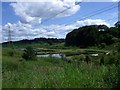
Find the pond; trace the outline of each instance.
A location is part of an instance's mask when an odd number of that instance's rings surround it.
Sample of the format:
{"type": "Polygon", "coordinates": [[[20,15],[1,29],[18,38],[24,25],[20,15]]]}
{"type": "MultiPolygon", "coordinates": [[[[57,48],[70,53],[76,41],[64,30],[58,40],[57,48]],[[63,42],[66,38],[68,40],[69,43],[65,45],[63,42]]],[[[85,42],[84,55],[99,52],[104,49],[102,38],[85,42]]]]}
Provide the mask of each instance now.
{"type": "Polygon", "coordinates": [[[91,56],[95,56],[93,57],[99,56],[99,54],[91,54],[91,56]]]}
{"type": "Polygon", "coordinates": [[[61,54],[57,53],[59,54],[47,54],[37,55],[37,57],[47,57],[51,56],[54,57],[61,58],[65,57],[65,54],[61,54]]]}
{"type": "MultiPolygon", "coordinates": [[[[80,55],[82,54],[74,54],[76,53],[68,55],[67,54],[59,53],[47,53],[45,54],[37,55],[37,57],[49,57],[50,56],[60,58],[66,58],[68,56],[80,55]]],[[[96,57],[104,53],[93,53],[91,54],[83,54],[85,55],[89,55],[93,57],[96,57]]],[[[110,53],[110,52],[106,52],[105,55],[111,54],[110,53]]]]}
{"type": "MultiPolygon", "coordinates": [[[[45,54],[37,55],[37,57],[50,57],[48,56],[60,58],[65,58],[67,56],[65,54],[61,54],[57,53],[58,54],[54,53],[56,54],[45,54]]],[[[91,54],[89,55],[94,57],[99,56],[99,54],[91,54]]],[[[73,54],[72,56],[74,56],[73,54]]],[[[77,53],[77,55],[78,55],[78,54],[77,53]]],[[[85,54],[84,53],[84,55],[85,55],[85,54]]]]}

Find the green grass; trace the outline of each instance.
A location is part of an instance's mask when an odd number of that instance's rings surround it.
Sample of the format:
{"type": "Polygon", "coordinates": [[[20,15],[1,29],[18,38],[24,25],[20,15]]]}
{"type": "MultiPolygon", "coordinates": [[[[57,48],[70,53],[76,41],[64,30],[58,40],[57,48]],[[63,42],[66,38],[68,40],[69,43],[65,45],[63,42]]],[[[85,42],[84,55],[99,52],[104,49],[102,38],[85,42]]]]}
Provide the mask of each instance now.
{"type": "MultiPolygon", "coordinates": [[[[92,62],[88,64],[86,62],[82,62],[82,57],[83,59],[84,55],[75,56],[71,56],[72,60],[77,62],[73,63],[68,63],[62,59],[51,57],[41,57],[36,60],[38,61],[26,61],[21,58],[22,53],[19,49],[15,48],[16,49],[12,49],[5,47],[3,47],[2,60],[2,83],[2,87],[5,88],[107,88],[118,87],[120,84],[119,85],[120,77],[120,68],[115,66],[114,64],[108,65],[103,65],[101,66],[97,63],[99,63],[99,58],[101,57],[97,57],[91,58],[93,62],[92,62]],[[9,52],[14,52],[13,56],[11,56],[9,52]],[[79,60],[79,64],[78,62],[79,60]]],[[[74,49],[70,48],[72,49],[58,49],[59,52],[59,50],[62,52],[84,52],[84,50],[81,51],[81,49],[74,49]]],[[[95,51],[92,49],[85,49],[89,51],[95,51]]],[[[110,58],[105,58],[105,60],[109,59],[110,58]]]]}
{"type": "Polygon", "coordinates": [[[104,78],[102,78],[106,75],[107,69],[107,67],[105,66],[96,66],[91,64],[87,65],[86,63],[82,63],[78,66],[77,66],[73,64],[68,64],[61,61],[60,63],[59,60],[54,63],[48,60],[53,59],[57,59],[55,58],[39,58],[39,60],[37,61],[28,61],[30,62],[22,61],[23,62],[15,61],[3,61],[3,88],[54,88],[52,87],[59,88],[85,88],[90,87],[94,88],[111,87],[106,83],[104,82],[104,78]]]}
{"type": "Polygon", "coordinates": [[[56,60],[56,58],[39,58],[38,61],[27,61],[29,62],[24,61],[20,62],[21,61],[14,61],[14,58],[9,58],[8,62],[7,60],[3,61],[3,88],[11,88],[9,87],[18,88],[26,88],[31,87],[31,88],[35,87],[39,88],[56,87],[92,87],[105,87],[102,80],[101,71],[102,73],[103,71],[102,68],[105,69],[105,67],[97,67],[101,70],[93,69],[96,68],[91,65],[81,64],[79,67],[79,68],[74,65],[65,63],[61,61],[61,63],[59,60],[55,62],[55,61],[52,62],[50,61],[51,59],[56,60]]]}

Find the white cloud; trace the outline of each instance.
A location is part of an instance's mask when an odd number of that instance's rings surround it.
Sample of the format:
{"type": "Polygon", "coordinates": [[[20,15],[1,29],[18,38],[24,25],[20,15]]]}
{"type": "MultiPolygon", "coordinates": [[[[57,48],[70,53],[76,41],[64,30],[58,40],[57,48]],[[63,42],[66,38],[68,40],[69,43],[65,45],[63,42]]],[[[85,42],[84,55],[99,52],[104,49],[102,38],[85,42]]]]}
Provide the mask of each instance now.
{"type": "MultiPolygon", "coordinates": [[[[43,37],[50,38],[65,38],[66,34],[74,29],[87,25],[99,25],[103,24],[109,26],[109,25],[105,20],[97,19],[86,19],[88,20],[78,21],[70,25],[64,26],[66,25],[57,25],[41,26],[41,25],[37,27],[33,26],[29,24],[21,23],[19,20],[19,22],[15,24],[11,24],[9,23],[12,36],[11,36],[13,41],[25,39],[31,39],[43,37]]],[[[7,41],[8,39],[8,25],[7,23],[4,27],[3,25],[2,34],[3,32],[3,38],[2,36],[3,41],[7,41]]]]}
{"type": "Polygon", "coordinates": [[[3,35],[2,39],[3,41],[7,41],[8,39],[8,34],[9,36],[8,32],[9,34],[8,29],[9,29],[8,26],[10,26],[11,35],[12,41],[20,40],[25,39],[32,39],[42,37],[57,37],[55,32],[51,30],[49,32],[48,30],[44,28],[46,26],[43,26],[43,28],[41,27],[35,28],[31,25],[29,24],[21,23],[19,20],[19,22],[15,24],[11,24],[9,23],[3,26],[2,31],[2,35],[3,35]]]}
{"type": "Polygon", "coordinates": [[[90,25],[99,25],[103,24],[109,26],[107,27],[111,26],[104,20],[100,19],[88,19],[86,20],[78,21],[74,24],[77,26],[81,26],[90,25]]]}
{"type": "Polygon", "coordinates": [[[65,38],[66,34],[74,29],[84,26],[89,25],[105,25],[110,26],[109,23],[108,24],[105,20],[99,19],[86,19],[88,20],[77,21],[74,23],[70,25],[65,26],[67,25],[54,25],[46,26],[45,28],[50,31],[54,31],[55,33],[53,34],[55,34],[57,38],[65,38]]]}
{"type": "Polygon", "coordinates": [[[13,7],[16,14],[17,15],[21,17],[23,22],[28,22],[26,23],[33,22],[35,23],[35,21],[37,22],[41,20],[42,19],[46,19],[54,16],[57,14],[59,15],[56,16],[57,18],[59,17],[63,17],[72,15],[76,13],[80,8],[80,6],[75,4],[75,0],[71,0],[71,2],[67,2],[67,0],[49,0],[47,3],[46,1],[46,0],[39,3],[37,2],[23,2],[25,3],[19,2],[15,3],[11,3],[12,8],[13,7]],[[69,9],[67,10],[65,9],[69,8],[71,9],[69,9]],[[59,14],[57,13],[61,13],[60,12],[62,12],[63,13],[59,14]],[[61,11],[64,11],[65,12],[63,12],[61,11]],[[71,8],[69,7],[73,7],[71,8]],[[63,10],[66,10],[66,11],[65,11],[63,10]]]}
{"type": "MultiPolygon", "coordinates": [[[[118,2],[120,0],[77,0],[75,1],[82,2],[80,1],[85,2],[118,2]]],[[[71,0],[67,0],[69,1],[71,0]]]]}
{"type": "Polygon", "coordinates": [[[120,0],[113,0],[111,1],[116,2],[120,1],[120,0]]]}

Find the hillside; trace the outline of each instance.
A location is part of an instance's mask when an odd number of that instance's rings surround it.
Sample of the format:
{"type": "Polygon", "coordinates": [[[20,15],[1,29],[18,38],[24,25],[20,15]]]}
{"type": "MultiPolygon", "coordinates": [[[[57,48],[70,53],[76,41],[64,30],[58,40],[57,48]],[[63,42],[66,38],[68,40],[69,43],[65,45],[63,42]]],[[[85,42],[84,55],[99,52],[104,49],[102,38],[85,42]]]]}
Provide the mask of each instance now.
{"type": "Polygon", "coordinates": [[[102,45],[108,45],[118,42],[120,42],[120,28],[116,27],[118,26],[114,27],[110,27],[110,28],[105,25],[90,25],[92,26],[87,26],[81,27],[72,31],[66,35],[65,44],[68,46],[72,45],[73,46],[85,47],[92,46],[98,46],[98,47],[102,45]]]}

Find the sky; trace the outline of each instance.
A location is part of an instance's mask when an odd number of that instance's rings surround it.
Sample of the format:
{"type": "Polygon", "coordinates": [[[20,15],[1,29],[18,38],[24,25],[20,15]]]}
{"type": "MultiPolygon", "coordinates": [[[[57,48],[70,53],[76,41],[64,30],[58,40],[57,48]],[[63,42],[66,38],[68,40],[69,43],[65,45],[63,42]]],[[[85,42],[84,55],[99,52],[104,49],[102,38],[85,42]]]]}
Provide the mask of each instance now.
{"type": "Polygon", "coordinates": [[[65,38],[66,34],[75,29],[83,26],[90,25],[101,25],[103,24],[109,26],[107,27],[111,27],[115,25],[113,24],[116,23],[118,19],[118,6],[117,0],[108,0],[108,2],[91,2],[94,0],[87,0],[87,2],[78,2],[81,0],[70,0],[69,2],[66,0],[48,0],[50,1],[43,0],[45,1],[42,0],[42,2],[2,2],[2,24],[0,24],[0,30],[2,27],[2,39],[0,42],[3,42],[8,41],[8,32],[9,28],[7,27],[10,27],[11,35],[11,40],[14,41],[25,39],[31,39],[43,37],[48,38],[65,38]]]}

